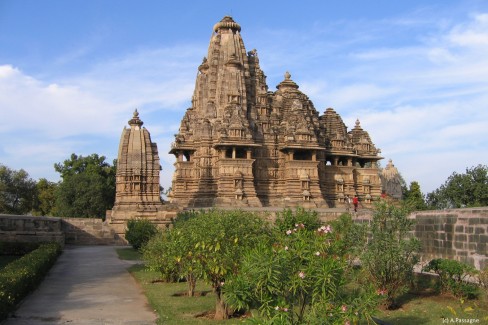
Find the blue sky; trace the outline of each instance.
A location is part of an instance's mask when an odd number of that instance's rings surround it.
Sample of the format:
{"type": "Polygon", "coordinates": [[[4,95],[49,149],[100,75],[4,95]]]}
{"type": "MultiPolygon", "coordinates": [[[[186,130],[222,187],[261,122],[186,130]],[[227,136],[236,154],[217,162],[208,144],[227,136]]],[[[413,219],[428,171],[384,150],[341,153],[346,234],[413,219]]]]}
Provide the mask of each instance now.
{"type": "Polygon", "coordinates": [[[206,55],[213,25],[226,15],[231,15],[242,26],[242,34],[247,50],[257,49],[271,91],[282,80],[285,72],[289,71],[304,93],[308,95],[320,113],[331,106],[340,114],[350,129],[358,118],[384,156],[383,167],[391,158],[407,182],[418,181],[424,194],[438,188],[451,174],[488,161],[488,1],[300,1],[172,1],[0,0],[0,163],[15,169],[24,168],[34,180],[43,177],[53,181],[60,179],[52,165],[67,159],[73,153],[85,155],[96,153],[106,156],[109,162],[116,158],[121,132],[136,107],[159,150],[163,169],[161,182],[164,187],[169,187],[175,158],[167,153],[185,110],[189,108],[198,66],[206,55]]]}

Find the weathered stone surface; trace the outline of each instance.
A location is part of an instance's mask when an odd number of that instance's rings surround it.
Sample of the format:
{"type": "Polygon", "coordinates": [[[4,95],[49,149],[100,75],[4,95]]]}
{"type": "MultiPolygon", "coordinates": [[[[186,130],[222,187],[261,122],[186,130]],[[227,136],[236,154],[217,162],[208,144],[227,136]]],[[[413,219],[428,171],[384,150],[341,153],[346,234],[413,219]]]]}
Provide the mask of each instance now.
{"type": "Polygon", "coordinates": [[[170,152],[176,156],[175,171],[172,185],[171,202],[186,207],[264,207],[303,206],[309,208],[345,207],[347,197],[358,195],[363,205],[369,206],[372,199],[381,195],[381,183],[376,162],[381,158],[368,133],[362,129],[358,120],[350,132],[337,112],[330,107],[320,116],[309,98],[300,91],[288,71],[275,92],[268,91],[266,77],[260,67],[257,50],[246,51],[241,35],[241,27],[230,17],[226,16],[214,26],[207,55],[199,66],[191,107],[187,109],[170,152]]]}
{"type": "Polygon", "coordinates": [[[401,199],[402,195],[401,176],[397,169],[394,165],[391,159],[390,159],[386,167],[381,170],[380,177],[381,179],[383,192],[387,195],[395,199],[401,199]]]}
{"type": "Polygon", "coordinates": [[[139,112],[135,110],[132,118],[128,123],[130,127],[123,129],[119,146],[116,177],[116,197],[114,206],[112,210],[107,212],[107,221],[115,231],[118,236],[123,237],[124,235],[127,221],[132,218],[144,218],[152,221],[153,223],[164,226],[170,222],[170,217],[176,214],[176,208],[172,212],[168,212],[168,207],[163,204],[160,195],[160,170],[161,168],[156,144],[152,142],[149,131],[142,126],[143,122],[139,117],[139,112]]]}

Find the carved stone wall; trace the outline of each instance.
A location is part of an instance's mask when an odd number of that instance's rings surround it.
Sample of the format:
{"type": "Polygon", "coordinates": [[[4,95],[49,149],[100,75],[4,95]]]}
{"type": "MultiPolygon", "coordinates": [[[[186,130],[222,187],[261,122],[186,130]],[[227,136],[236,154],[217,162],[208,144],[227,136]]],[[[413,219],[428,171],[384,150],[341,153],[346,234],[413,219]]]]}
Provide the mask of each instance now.
{"type": "Polygon", "coordinates": [[[116,197],[114,206],[112,210],[107,212],[106,218],[118,236],[123,236],[125,232],[126,221],[132,218],[143,218],[151,220],[154,224],[164,225],[169,223],[171,218],[176,215],[176,209],[172,209],[162,203],[160,195],[160,165],[158,152],[156,144],[152,142],[149,131],[146,128],[142,127],[143,123],[139,118],[139,114],[136,109],[132,118],[128,123],[130,127],[123,129],[119,146],[116,177],[116,197]]]}
{"type": "Polygon", "coordinates": [[[260,67],[257,50],[246,51],[241,35],[241,27],[231,17],[226,16],[214,26],[207,55],[199,66],[191,106],[185,113],[170,152],[176,156],[175,171],[172,185],[171,202],[183,207],[230,206],[244,207],[293,206],[301,205],[312,208],[340,207],[345,205],[345,197],[358,195],[364,205],[369,205],[372,199],[381,195],[381,185],[376,164],[381,157],[366,131],[362,129],[358,120],[354,128],[348,131],[341,117],[330,107],[320,116],[312,102],[299,88],[288,72],[275,92],[268,91],[265,75],[260,67]]]}
{"type": "Polygon", "coordinates": [[[401,199],[403,194],[402,195],[401,177],[397,169],[394,165],[391,159],[390,159],[386,167],[382,170],[380,174],[382,185],[383,190],[385,194],[395,199],[401,199]]]}

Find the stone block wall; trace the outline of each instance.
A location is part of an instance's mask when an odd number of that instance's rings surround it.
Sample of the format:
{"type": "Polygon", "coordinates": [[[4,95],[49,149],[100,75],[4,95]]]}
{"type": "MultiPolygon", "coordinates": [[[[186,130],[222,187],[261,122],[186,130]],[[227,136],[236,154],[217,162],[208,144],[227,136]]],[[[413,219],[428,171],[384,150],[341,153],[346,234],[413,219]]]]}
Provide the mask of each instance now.
{"type": "Polygon", "coordinates": [[[62,221],[58,218],[9,215],[0,215],[0,240],[11,242],[31,242],[35,243],[44,242],[57,242],[64,246],[65,238],[62,228],[62,221]]]}
{"type": "Polygon", "coordinates": [[[482,208],[459,209],[432,211],[418,211],[413,213],[410,217],[416,220],[414,234],[422,242],[422,259],[427,262],[434,258],[449,258],[464,262],[474,266],[478,269],[482,269],[488,266],[488,207],[482,208]]]}
{"type": "Polygon", "coordinates": [[[62,218],[62,230],[65,235],[65,240],[66,244],[81,245],[126,245],[127,243],[124,238],[117,234],[109,224],[100,219],[84,218],[62,218]]]}

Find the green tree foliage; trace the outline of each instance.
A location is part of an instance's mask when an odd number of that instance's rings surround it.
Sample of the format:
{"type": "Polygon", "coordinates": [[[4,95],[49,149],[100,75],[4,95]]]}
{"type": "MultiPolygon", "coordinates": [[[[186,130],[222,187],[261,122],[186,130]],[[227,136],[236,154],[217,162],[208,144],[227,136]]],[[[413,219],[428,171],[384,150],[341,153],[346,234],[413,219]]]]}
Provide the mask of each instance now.
{"type": "Polygon", "coordinates": [[[36,182],[30,178],[27,172],[22,169],[15,171],[6,166],[0,164],[0,213],[15,214],[27,214],[32,210],[35,194],[36,182]]]}
{"type": "Polygon", "coordinates": [[[455,260],[438,258],[440,259],[432,259],[423,269],[423,271],[434,272],[439,275],[439,281],[438,281],[440,293],[449,293],[461,298],[467,298],[471,299],[477,297],[479,293],[476,285],[468,281],[469,277],[472,277],[476,272],[475,268],[467,264],[455,260]]]}
{"type": "Polygon", "coordinates": [[[420,249],[420,243],[418,239],[412,237],[409,233],[412,229],[414,221],[408,218],[409,210],[404,206],[398,206],[389,200],[381,200],[375,203],[372,220],[369,227],[371,237],[361,258],[362,265],[372,282],[380,292],[384,292],[387,296],[386,303],[387,308],[395,308],[397,305],[396,298],[407,290],[413,274],[413,268],[418,260],[417,254],[420,249]]]}
{"type": "Polygon", "coordinates": [[[159,237],[159,243],[151,241],[147,245],[144,256],[149,257],[150,263],[157,266],[159,262],[150,260],[159,259],[169,261],[169,265],[163,266],[161,263],[161,270],[165,272],[175,270],[180,273],[179,277],[193,276],[195,281],[200,278],[211,285],[216,295],[216,304],[215,319],[226,319],[231,313],[222,296],[222,287],[229,276],[238,272],[243,252],[249,247],[254,246],[259,237],[267,233],[267,229],[262,219],[251,213],[240,211],[209,210],[199,212],[187,213],[184,217],[185,221],[177,221],[172,229],[168,231],[172,234],[159,237]],[[178,243],[177,248],[170,243],[174,240],[178,243]],[[154,247],[156,251],[147,252],[154,247]],[[167,266],[167,270],[162,269],[167,266]]]}
{"type": "MultiPolygon", "coordinates": [[[[348,251],[343,243],[348,234],[339,231],[329,224],[321,226],[315,213],[297,209],[295,214],[286,209],[278,219],[273,237],[258,242],[244,254],[240,271],[229,278],[223,287],[226,299],[234,308],[247,309],[257,309],[260,315],[255,321],[260,324],[342,324],[353,323],[370,318],[370,314],[376,306],[379,297],[373,288],[366,286],[351,294],[347,294],[345,287],[346,274],[349,267],[348,251]],[[309,225],[302,223],[290,224],[290,220],[307,220],[309,225]],[[309,224],[315,224],[317,228],[311,228],[309,224]],[[282,225],[289,225],[287,230],[282,225]]],[[[347,217],[336,224],[347,232],[352,225],[347,225],[347,217]]]]}
{"type": "Polygon", "coordinates": [[[165,281],[170,282],[181,280],[186,280],[188,287],[188,297],[194,296],[197,279],[203,279],[202,268],[198,266],[200,262],[194,252],[199,239],[192,234],[198,234],[198,229],[192,230],[198,223],[185,224],[189,217],[198,215],[199,214],[186,212],[178,215],[178,221],[174,223],[174,227],[158,234],[151,239],[143,249],[143,257],[148,267],[153,270],[159,271],[165,281]]]}
{"type": "Polygon", "coordinates": [[[127,227],[125,233],[125,238],[133,248],[138,250],[142,248],[150,239],[158,233],[157,225],[152,224],[149,220],[145,219],[130,219],[127,223],[127,227]]]}
{"type": "Polygon", "coordinates": [[[113,206],[115,199],[115,175],[116,167],[111,165],[105,161],[105,157],[94,154],[85,157],[72,154],[69,160],[54,165],[56,171],[60,173],[62,179],[56,191],[56,216],[65,217],[88,217],[103,218],[105,215],[105,211],[113,206]]]}
{"type": "Polygon", "coordinates": [[[55,194],[58,184],[54,182],[51,182],[44,178],[40,178],[36,185],[36,196],[34,201],[34,205],[32,213],[33,215],[44,216],[55,216],[55,208],[56,198],[55,194]]]}
{"type": "Polygon", "coordinates": [[[412,210],[424,210],[428,207],[427,206],[425,202],[425,197],[423,193],[421,191],[419,183],[413,180],[410,184],[410,188],[403,192],[404,194],[404,200],[406,205],[412,210]]]}
{"type": "Polygon", "coordinates": [[[438,209],[452,208],[473,207],[488,206],[488,166],[481,164],[475,167],[467,168],[465,174],[459,174],[455,172],[448,178],[446,182],[437,189],[427,195],[427,203],[431,208],[438,209]]]}
{"type": "Polygon", "coordinates": [[[189,273],[184,270],[184,263],[193,259],[188,258],[188,254],[191,250],[182,245],[185,238],[181,235],[181,231],[176,231],[172,229],[168,229],[158,233],[150,239],[142,249],[143,254],[143,258],[146,262],[145,264],[150,270],[160,272],[165,282],[175,282],[183,278],[186,278],[189,286],[188,295],[193,297],[196,281],[191,270],[189,273]]]}

